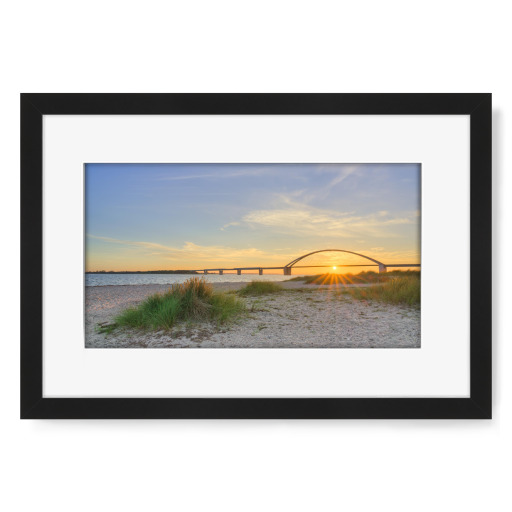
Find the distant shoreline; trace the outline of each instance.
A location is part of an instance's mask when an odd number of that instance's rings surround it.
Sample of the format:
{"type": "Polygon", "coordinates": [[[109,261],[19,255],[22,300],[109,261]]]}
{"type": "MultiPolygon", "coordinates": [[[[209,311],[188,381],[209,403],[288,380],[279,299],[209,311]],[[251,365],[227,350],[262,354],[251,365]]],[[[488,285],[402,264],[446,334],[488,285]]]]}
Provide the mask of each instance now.
{"type": "Polygon", "coordinates": [[[196,271],[190,270],[157,270],[153,271],[86,271],[85,274],[173,274],[198,275],[201,273],[196,271]]]}

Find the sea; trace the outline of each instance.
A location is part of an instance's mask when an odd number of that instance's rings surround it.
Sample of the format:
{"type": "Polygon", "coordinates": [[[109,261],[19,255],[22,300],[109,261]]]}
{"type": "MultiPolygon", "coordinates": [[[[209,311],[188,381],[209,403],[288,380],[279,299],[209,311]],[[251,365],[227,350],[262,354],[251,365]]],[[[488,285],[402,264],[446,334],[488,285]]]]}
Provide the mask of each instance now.
{"type": "Polygon", "coordinates": [[[187,274],[118,274],[98,273],[96,274],[85,274],[85,286],[133,285],[144,285],[153,284],[168,285],[176,283],[182,283],[191,277],[202,277],[208,282],[214,283],[231,282],[269,281],[277,282],[289,280],[291,278],[299,276],[301,274],[296,274],[289,276],[282,274],[261,274],[245,273],[240,275],[234,274],[199,274],[195,275],[187,274]]]}

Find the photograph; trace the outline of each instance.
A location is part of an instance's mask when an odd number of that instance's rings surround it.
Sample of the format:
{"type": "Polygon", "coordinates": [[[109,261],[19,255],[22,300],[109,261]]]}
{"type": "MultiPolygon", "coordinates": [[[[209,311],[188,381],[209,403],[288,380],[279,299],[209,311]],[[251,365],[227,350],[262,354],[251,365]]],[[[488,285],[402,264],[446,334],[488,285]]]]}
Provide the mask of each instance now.
{"type": "Polygon", "coordinates": [[[85,203],[85,348],[421,348],[421,163],[92,163],[84,163],[85,203]]]}
{"type": "Polygon", "coordinates": [[[510,483],[512,448],[512,331],[509,257],[512,253],[512,95],[510,7],[507,2],[379,2],[213,1],[79,2],[21,0],[2,3],[2,201],[3,337],[0,377],[4,388],[1,509],[10,512],[340,512],[512,512],[510,483]]]}

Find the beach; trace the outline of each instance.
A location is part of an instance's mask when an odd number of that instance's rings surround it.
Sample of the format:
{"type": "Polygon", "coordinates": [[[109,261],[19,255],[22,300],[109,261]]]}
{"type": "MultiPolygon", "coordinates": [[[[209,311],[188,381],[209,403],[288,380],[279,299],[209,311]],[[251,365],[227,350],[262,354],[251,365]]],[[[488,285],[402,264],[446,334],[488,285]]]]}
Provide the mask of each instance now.
{"type": "MultiPolygon", "coordinates": [[[[115,316],[125,309],[136,305],[150,295],[167,291],[170,286],[153,284],[141,285],[85,286],[85,348],[420,348],[420,308],[403,305],[393,305],[375,301],[358,300],[347,294],[340,293],[344,286],[328,285],[306,285],[301,282],[281,282],[284,290],[278,293],[245,298],[249,313],[234,323],[219,326],[211,324],[185,325],[177,326],[170,331],[155,332],[117,329],[108,334],[99,332],[99,326],[112,323],[115,316]]],[[[233,291],[241,288],[248,283],[237,282],[213,283],[214,291],[233,291]]]]}

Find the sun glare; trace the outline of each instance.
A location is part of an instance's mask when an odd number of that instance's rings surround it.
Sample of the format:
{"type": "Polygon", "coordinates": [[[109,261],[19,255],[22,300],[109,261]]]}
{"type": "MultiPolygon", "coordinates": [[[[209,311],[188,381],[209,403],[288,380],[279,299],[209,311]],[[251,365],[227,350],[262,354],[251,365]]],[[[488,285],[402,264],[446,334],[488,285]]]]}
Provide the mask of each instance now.
{"type": "Polygon", "coordinates": [[[337,267],[335,266],[331,267],[334,269],[332,270],[336,270],[337,267]]]}

